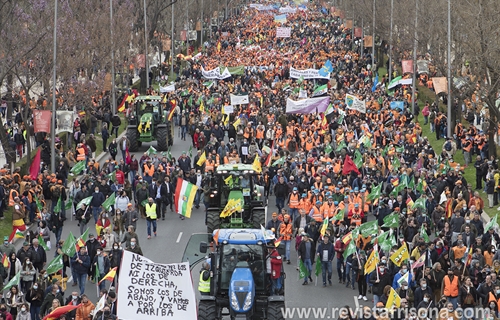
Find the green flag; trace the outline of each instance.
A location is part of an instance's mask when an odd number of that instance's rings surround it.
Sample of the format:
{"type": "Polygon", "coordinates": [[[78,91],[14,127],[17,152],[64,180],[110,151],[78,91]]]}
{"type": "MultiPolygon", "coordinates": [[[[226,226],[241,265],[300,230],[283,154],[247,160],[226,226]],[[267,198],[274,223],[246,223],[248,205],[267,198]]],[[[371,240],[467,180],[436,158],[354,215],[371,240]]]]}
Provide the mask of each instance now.
{"type": "Polygon", "coordinates": [[[172,154],[171,153],[171,147],[169,147],[167,151],[167,158],[168,160],[172,160],[173,158],[172,154]]]}
{"type": "Polygon", "coordinates": [[[334,221],[339,221],[344,219],[344,214],[345,210],[340,210],[333,218],[334,221]]]}
{"type": "Polygon", "coordinates": [[[391,192],[390,194],[394,194],[392,195],[397,196],[399,193],[400,192],[404,190],[405,184],[400,184],[394,188],[391,192]]]}
{"type": "Polygon", "coordinates": [[[338,119],[337,122],[338,124],[342,124],[344,120],[345,114],[341,114],[338,119]]]}
{"type": "Polygon", "coordinates": [[[186,89],[185,90],[181,92],[181,96],[185,96],[189,95],[189,91],[190,90],[186,89]]]}
{"type": "Polygon", "coordinates": [[[407,179],[409,180],[409,182],[407,187],[410,189],[414,190],[415,188],[415,184],[414,180],[416,180],[412,177],[407,179]]]}
{"type": "Polygon", "coordinates": [[[350,241],[343,254],[344,259],[347,259],[347,257],[356,252],[356,247],[354,237],[353,240],[350,241]]]}
{"type": "Polygon", "coordinates": [[[309,275],[309,273],[305,265],[302,260],[303,259],[299,259],[299,277],[302,278],[307,279],[307,278],[309,275]]]}
{"type": "Polygon", "coordinates": [[[149,155],[147,156],[150,156],[157,153],[157,150],[152,146],[150,146],[148,150],[145,152],[149,155]]]}
{"type": "Polygon", "coordinates": [[[385,157],[389,149],[389,144],[387,144],[383,150],[382,152],[382,156],[383,156],[385,157]]]}
{"type": "Polygon", "coordinates": [[[326,145],[324,150],[326,155],[329,155],[333,150],[332,146],[330,145],[332,144],[328,144],[326,145]]]}
{"type": "Polygon", "coordinates": [[[4,292],[9,290],[11,287],[15,286],[19,286],[20,280],[20,275],[21,271],[20,271],[4,286],[3,290],[4,292]]]}
{"type": "Polygon", "coordinates": [[[59,255],[53,259],[49,264],[46,269],[46,273],[50,275],[51,274],[55,273],[62,269],[63,267],[62,255],[59,255]]]}
{"type": "Polygon", "coordinates": [[[70,257],[72,257],[76,254],[75,247],[76,240],[71,231],[66,240],[65,240],[61,249],[61,251],[65,254],[70,257]]]}
{"type": "Polygon", "coordinates": [[[419,207],[423,210],[426,210],[426,204],[425,206],[426,200],[426,199],[422,197],[421,197],[415,201],[413,206],[412,209],[415,209],[419,207]]]}
{"type": "Polygon", "coordinates": [[[62,210],[62,201],[61,196],[60,196],[55,207],[54,208],[54,212],[56,213],[60,213],[62,210]]]}
{"type": "Polygon", "coordinates": [[[376,240],[378,244],[382,243],[386,239],[389,234],[389,231],[384,231],[386,232],[383,232],[379,235],[378,236],[373,238],[371,241],[372,244],[375,243],[376,240]]]}
{"type": "Polygon", "coordinates": [[[208,88],[208,89],[211,88],[211,87],[214,83],[213,79],[212,81],[205,82],[202,84],[208,88]]]}
{"type": "Polygon", "coordinates": [[[116,170],[112,172],[108,175],[107,176],[111,181],[116,182],[116,170]]]}
{"type": "Polygon", "coordinates": [[[384,224],[381,226],[384,228],[395,228],[399,227],[399,215],[395,213],[396,214],[392,214],[388,215],[385,217],[383,219],[384,224]]]}
{"type": "MultiPolygon", "coordinates": [[[[84,243],[87,242],[88,239],[89,229],[88,227],[85,232],[79,237],[84,243]]],[[[76,241],[75,242],[76,244],[76,241]]]]}
{"type": "Polygon", "coordinates": [[[77,175],[81,173],[86,167],[85,161],[80,161],[69,171],[72,173],[77,175]]]}
{"type": "Polygon", "coordinates": [[[403,153],[404,151],[404,146],[396,146],[395,149],[396,152],[399,153],[403,153]]]}
{"type": "Polygon", "coordinates": [[[343,149],[347,147],[347,146],[344,140],[337,146],[336,151],[336,152],[340,152],[343,149]]]}
{"type": "Polygon", "coordinates": [[[273,165],[271,166],[283,165],[285,162],[285,158],[284,156],[280,158],[271,164],[273,165]]]}
{"type": "Polygon", "coordinates": [[[146,199],[141,202],[141,206],[145,207],[148,202],[148,199],[146,199]]]}
{"type": "Polygon", "coordinates": [[[190,146],[188,152],[190,158],[192,158],[192,146],[190,146]]]}
{"type": "Polygon", "coordinates": [[[497,218],[498,214],[496,214],[495,217],[490,220],[491,221],[487,223],[484,229],[484,233],[486,233],[490,230],[488,229],[495,228],[497,225],[497,218]]]}
{"type": "Polygon", "coordinates": [[[114,191],[111,196],[110,196],[103,202],[102,206],[106,211],[110,210],[108,209],[115,204],[115,196],[116,198],[114,191]]]}
{"type": "Polygon", "coordinates": [[[73,204],[73,197],[70,197],[68,201],[65,204],[65,210],[70,210],[73,204]]]}
{"type": "Polygon", "coordinates": [[[91,196],[86,198],[85,198],[80,201],[77,205],[77,209],[79,209],[83,203],[84,204],[87,206],[90,204],[93,198],[93,196],[91,196]]]}
{"type": "Polygon", "coordinates": [[[380,246],[383,251],[389,252],[393,246],[397,244],[396,240],[394,238],[393,233],[393,229],[389,230],[389,233],[385,240],[379,243],[380,246]]]}
{"type": "Polygon", "coordinates": [[[191,95],[188,100],[188,105],[191,107],[193,104],[193,96],[191,95]]]}
{"type": "Polygon", "coordinates": [[[429,243],[430,241],[430,240],[426,232],[424,225],[422,224],[420,231],[420,233],[426,243],[429,243]]]}
{"type": "Polygon", "coordinates": [[[320,257],[318,256],[316,261],[315,272],[316,277],[318,277],[322,272],[322,266],[320,257]]]}
{"type": "Polygon", "coordinates": [[[424,184],[422,179],[419,179],[419,182],[417,186],[416,190],[421,194],[425,193],[425,189],[424,184]]]}
{"type": "Polygon", "coordinates": [[[392,164],[392,165],[394,169],[394,170],[398,170],[401,166],[400,160],[396,157],[395,157],[391,164],[392,164]]]}
{"type": "Polygon", "coordinates": [[[300,84],[304,81],[304,77],[302,76],[301,76],[297,79],[297,83],[300,84]]]}
{"type": "Polygon", "coordinates": [[[358,167],[356,168],[361,168],[363,164],[363,159],[362,155],[359,150],[356,150],[354,154],[354,164],[358,167]]]}
{"type": "Polygon", "coordinates": [[[378,221],[376,220],[373,221],[364,223],[360,226],[360,231],[361,233],[364,237],[379,233],[378,232],[378,221]]]}
{"type": "Polygon", "coordinates": [[[380,198],[381,194],[382,186],[383,186],[381,182],[379,185],[374,187],[368,196],[367,199],[372,201],[376,199],[380,198]]]}
{"type": "Polygon", "coordinates": [[[39,244],[45,251],[49,251],[49,249],[46,244],[42,236],[40,235],[38,235],[38,238],[39,244]]]}
{"type": "Polygon", "coordinates": [[[36,195],[35,193],[34,197],[36,204],[37,207],[39,211],[42,211],[43,207],[43,205],[39,200],[39,199],[36,195]]]}

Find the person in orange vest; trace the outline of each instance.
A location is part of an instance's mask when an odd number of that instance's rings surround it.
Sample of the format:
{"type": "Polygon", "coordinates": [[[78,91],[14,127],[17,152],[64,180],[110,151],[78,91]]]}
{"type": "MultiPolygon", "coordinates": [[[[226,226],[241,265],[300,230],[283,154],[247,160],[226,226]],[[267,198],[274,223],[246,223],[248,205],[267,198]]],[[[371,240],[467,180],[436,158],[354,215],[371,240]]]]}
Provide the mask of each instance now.
{"type": "Polygon", "coordinates": [[[327,202],[324,203],[321,209],[322,215],[323,215],[323,219],[328,218],[330,219],[331,218],[335,215],[337,207],[336,206],[333,201],[333,197],[330,195],[328,198],[327,202]]]}
{"type": "Polygon", "coordinates": [[[489,292],[488,297],[488,305],[490,305],[490,309],[492,305],[493,306],[493,310],[496,306],[497,310],[500,310],[500,285],[496,284],[495,286],[494,284],[494,290],[489,292]],[[493,304],[494,302],[494,306],[493,304]]]}
{"type": "Polygon", "coordinates": [[[318,200],[318,201],[315,202],[315,206],[312,207],[309,213],[309,215],[310,217],[318,222],[322,222],[323,221],[323,217],[321,212],[321,208],[322,202],[318,200]]]}
{"type": "Polygon", "coordinates": [[[144,165],[143,171],[144,173],[144,179],[150,186],[152,183],[152,179],[155,169],[153,164],[152,163],[151,159],[148,159],[144,165]]]}
{"type": "Polygon", "coordinates": [[[303,210],[308,213],[310,210],[312,206],[311,203],[308,198],[306,193],[303,193],[300,201],[299,202],[299,210],[303,210]]]}
{"type": "Polygon", "coordinates": [[[280,228],[279,232],[281,239],[281,240],[285,245],[285,259],[287,262],[287,264],[290,264],[290,247],[293,230],[293,226],[291,220],[290,222],[290,217],[287,213],[283,218],[283,222],[280,224],[280,228]]]}
{"type": "Polygon", "coordinates": [[[360,226],[363,218],[364,218],[364,214],[362,210],[360,209],[360,205],[357,203],[354,204],[354,209],[350,210],[348,214],[348,218],[350,221],[350,225],[355,224],[356,226],[360,226]]]}
{"type": "Polygon", "coordinates": [[[292,220],[293,222],[298,214],[298,210],[300,207],[300,203],[299,205],[300,200],[299,196],[298,189],[297,187],[293,187],[292,193],[288,195],[288,205],[290,209],[289,212],[292,220]]]}
{"type": "Polygon", "coordinates": [[[448,273],[443,279],[441,288],[442,296],[445,296],[447,298],[448,302],[453,304],[454,308],[456,308],[458,304],[458,298],[459,294],[460,282],[458,276],[454,275],[454,271],[456,270],[456,266],[448,269],[448,273]]]}

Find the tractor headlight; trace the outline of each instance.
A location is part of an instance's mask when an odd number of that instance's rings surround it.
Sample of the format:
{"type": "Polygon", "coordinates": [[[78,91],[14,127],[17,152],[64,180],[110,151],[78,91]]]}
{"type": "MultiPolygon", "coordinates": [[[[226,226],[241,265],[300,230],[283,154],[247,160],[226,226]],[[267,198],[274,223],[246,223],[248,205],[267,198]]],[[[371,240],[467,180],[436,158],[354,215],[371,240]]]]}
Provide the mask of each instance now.
{"type": "Polygon", "coordinates": [[[231,297],[231,305],[234,310],[239,310],[240,308],[238,303],[237,298],[234,292],[232,292],[231,297]]]}
{"type": "Polygon", "coordinates": [[[244,311],[246,311],[251,307],[252,303],[251,293],[249,292],[246,297],[243,308],[244,311]]]}

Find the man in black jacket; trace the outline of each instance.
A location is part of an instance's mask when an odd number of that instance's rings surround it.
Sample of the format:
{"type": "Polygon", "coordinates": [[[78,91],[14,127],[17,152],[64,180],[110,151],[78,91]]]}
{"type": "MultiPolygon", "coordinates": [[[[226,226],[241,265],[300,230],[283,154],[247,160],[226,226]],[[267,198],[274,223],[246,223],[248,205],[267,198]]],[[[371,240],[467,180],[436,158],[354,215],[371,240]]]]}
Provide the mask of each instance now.
{"type": "Polygon", "coordinates": [[[370,281],[373,285],[372,289],[373,291],[374,302],[374,306],[376,306],[377,302],[381,301],[381,299],[384,293],[383,291],[386,285],[392,286],[392,278],[390,272],[386,268],[385,263],[380,263],[378,267],[377,274],[370,276],[370,281]]]}
{"type": "Polygon", "coordinates": [[[274,193],[276,197],[276,205],[278,209],[279,213],[284,207],[284,203],[286,198],[288,194],[288,185],[286,184],[283,176],[279,177],[279,182],[275,185],[274,189],[274,193]]]}
{"type": "Polygon", "coordinates": [[[323,241],[318,244],[317,255],[321,262],[322,271],[323,287],[326,287],[326,280],[327,278],[326,275],[328,271],[328,281],[330,286],[332,286],[332,280],[331,282],[332,274],[332,261],[334,257],[335,250],[333,244],[329,240],[329,235],[325,234],[323,237],[323,241]]]}
{"type": "Polygon", "coordinates": [[[312,276],[311,278],[312,270],[312,264],[314,260],[315,256],[315,247],[313,242],[307,233],[302,233],[302,240],[299,246],[298,252],[299,256],[298,258],[301,260],[307,271],[305,275],[303,285],[308,285],[308,280],[312,283],[312,276]]]}

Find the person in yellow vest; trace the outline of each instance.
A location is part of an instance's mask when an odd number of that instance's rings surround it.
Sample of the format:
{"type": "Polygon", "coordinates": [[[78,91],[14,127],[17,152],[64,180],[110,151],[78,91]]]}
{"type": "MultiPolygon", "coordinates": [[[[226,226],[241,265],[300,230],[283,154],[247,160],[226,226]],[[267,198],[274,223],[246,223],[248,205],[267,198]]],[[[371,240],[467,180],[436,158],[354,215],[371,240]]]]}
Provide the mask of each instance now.
{"type": "Polygon", "coordinates": [[[289,213],[291,217],[292,221],[294,221],[296,217],[297,215],[298,217],[298,210],[300,206],[299,202],[300,202],[299,194],[298,192],[298,188],[294,186],[291,194],[289,194],[288,201],[289,209],[290,207],[289,213]]]}
{"type": "Polygon", "coordinates": [[[147,227],[148,239],[152,238],[151,237],[151,225],[153,225],[153,231],[155,238],[157,235],[157,224],[156,219],[157,221],[156,204],[151,196],[150,198],[149,196],[148,201],[148,202],[145,207],[146,216],[147,220],[147,227]]]}
{"type": "Polygon", "coordinates": [[[454,308],[456,308],[458,304],[458,298],[459,294],[460,282],[458,276],[454,275],[454,270],[455,272],[456,267],[448,268],[448,275],[444,276],[441,288],[442,296],[445,296],[447,298],[448,302],[453,304],[454,308]]]}
{"type": "Polygon", "coordinates": [[[199,280],[198,289],[201,295],[210,295],[210,279],[211,281],[210,265],[207,261],[202,263],[202,268],[200,272],[200,276],[199,280]]]}

